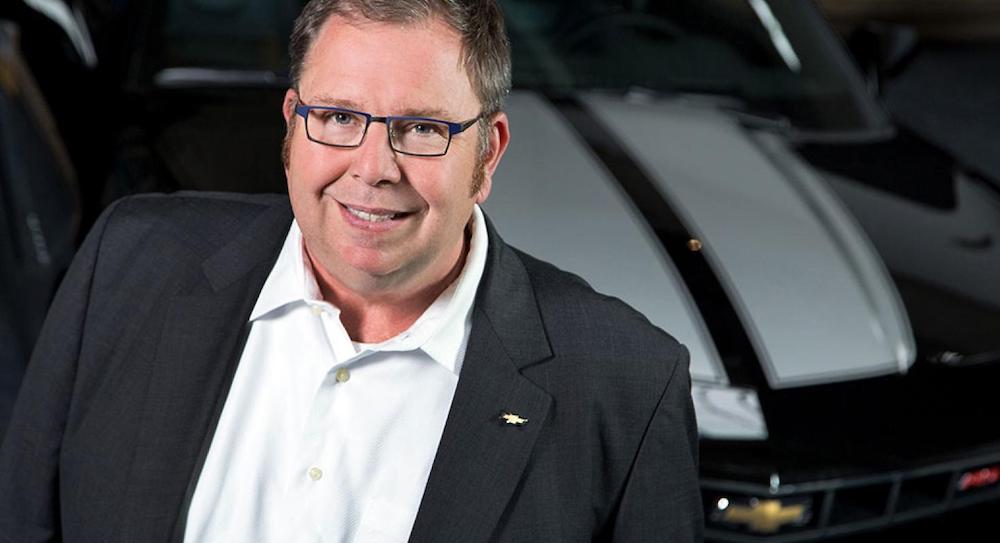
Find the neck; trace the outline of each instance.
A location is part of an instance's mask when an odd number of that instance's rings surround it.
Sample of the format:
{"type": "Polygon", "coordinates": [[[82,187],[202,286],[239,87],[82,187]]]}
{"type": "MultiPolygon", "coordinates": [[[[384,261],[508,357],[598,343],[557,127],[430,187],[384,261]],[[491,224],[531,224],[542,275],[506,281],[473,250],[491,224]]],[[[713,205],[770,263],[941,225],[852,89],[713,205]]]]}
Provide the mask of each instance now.
{"type": "Polygon", "coordinates": [[[324,300],[336,306],[341,311],[341,321],[352,341],[367,343],[378,343],[396,336],[409,328],[440,295],[450,285],[458,278],[465,264],[469,248],[469,236],[467,232],[457,260],[444,275],[428,283],[402,288],[398,284],[387,288],[373,288],[364,292],[351,289],[324,271],[322,267],[313,257],[306,246],[306,253],[324,300]]]}

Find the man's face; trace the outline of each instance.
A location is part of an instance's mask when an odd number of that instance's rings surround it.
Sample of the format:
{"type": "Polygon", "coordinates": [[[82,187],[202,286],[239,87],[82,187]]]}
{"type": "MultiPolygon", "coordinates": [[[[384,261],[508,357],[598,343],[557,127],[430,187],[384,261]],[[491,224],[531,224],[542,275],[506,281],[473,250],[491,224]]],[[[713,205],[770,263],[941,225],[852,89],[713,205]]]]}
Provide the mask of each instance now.
{"type": "Polygon", "coordinates": [[[285,121],[294,122],[288,145],[286,172],[291,203],[309,252],[321,277],[358,294],[378,295],[414,292],[444,278],[460,261],[464,245],[464,229],[471,216],[473,204],[485,201],[491,186],[491,176],[507,142],[506,117],[501,114],[490,120],[490,147],[483,159],[479,154],[477,125],[453,137],[446,156],[421,158],[392,152],[385,124],[372,122],[361,147],[350,149],[325,146],[308,140],[303,117],[293,117],[295,103],[341,107],[378,115],[412,115],[459,122],[479,116],[481,107],[461,62],[461,41],[456,31],[435,19],[404,26],[334,17],[327,21],[312,45],[302,71],[298,91],[288,90],[284,106],[285,121]],[[484,182],[473,194],[472,184],[478,175],[484,182]]]}

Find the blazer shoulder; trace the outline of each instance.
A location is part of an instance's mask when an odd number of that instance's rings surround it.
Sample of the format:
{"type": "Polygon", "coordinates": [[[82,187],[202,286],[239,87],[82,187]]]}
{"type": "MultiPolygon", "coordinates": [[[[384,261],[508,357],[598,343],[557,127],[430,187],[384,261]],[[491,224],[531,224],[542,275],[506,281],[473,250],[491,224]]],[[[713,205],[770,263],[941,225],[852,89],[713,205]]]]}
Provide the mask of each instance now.
{"type": "Polygon", "coordinates": [[[161,241],[178,242],[199,252],[211,251],[219,244],[245,230],[263,213],[272,212],[282,222],[290,223],[292,216],[288,196],[277,194],[248,194],[185,191],[170,194],[152,193],[128,196],[116,201],[105,210],[97,224],[103,224],[103,245],[113,247],[128,246],[135,243],[155,243],[161,241]]]}
{"type": "Polygon", "coordinates": [[[288,196],[279,194],[252,194],[213,192],[182,191],[174,193],[146,193],[127,196],[115,202],[108,208],[107,212],[113,213],[116,220],[128,219],[172,221],[183,220],[185,225],[196,226],[202,223],[216,223],[220,217],[239,218],[240,215],[252,216],[262,209],[276,207],[289,207],[288,196]]]}
{"type": "Polygon", "coordinates": [[[586,357],[612,357],[627,360],[657,360],[659,365],[664,361],[677,361],[686,356],[686,350],[672,335],[651,323],[644,315],[618,298],[597,292],[581,277],[518,250],[513,249],[524,265],[532,284],[547,332],[553,345],[586,357]]]}

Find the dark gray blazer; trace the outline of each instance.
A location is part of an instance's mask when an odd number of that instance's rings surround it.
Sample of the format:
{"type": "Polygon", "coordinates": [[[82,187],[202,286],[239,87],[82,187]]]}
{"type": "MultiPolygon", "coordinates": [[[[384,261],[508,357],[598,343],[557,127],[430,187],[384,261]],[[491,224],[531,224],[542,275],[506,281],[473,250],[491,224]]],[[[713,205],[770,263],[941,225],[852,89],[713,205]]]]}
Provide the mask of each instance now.
{"type": "MultiPolygon", "coordinates": [[[[115,204],[101,217],[79,252],[48,315],[0,453],[0,541],[11,543],[58,540],[69,542],[180,542],[187,509],[247,335],[249,313],[281,247],[292,217],[287,197],[208,194],[132,197],[115,204]]],[[[697,444],[686,349],[620,301],[597,294],[580,279],[506,246],[490,225],[488,259],[474,309],[473,327],[461,376],[410,539],[414,542],[685,542],[701,540],[702,510],[697,481],[697,444]],[[502,424],[499,415],[512,410],[529,420],[522,426],[502,424]]]]}

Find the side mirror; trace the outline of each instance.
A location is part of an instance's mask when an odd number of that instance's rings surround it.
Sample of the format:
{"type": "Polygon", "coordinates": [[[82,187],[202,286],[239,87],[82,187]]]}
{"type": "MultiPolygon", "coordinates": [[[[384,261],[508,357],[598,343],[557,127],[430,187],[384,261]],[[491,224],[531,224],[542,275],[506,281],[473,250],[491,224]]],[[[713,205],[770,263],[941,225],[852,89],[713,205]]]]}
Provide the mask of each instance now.
{"type": "Polygon", "coordinates": [[[883,92],[885,82],[901,73],[910,63],[918,51],[918,35],[914,28],[909,26],[872,22],[867,22],[852,31],[847,39],[847,45],[859,67],[870,91],[877,96],[883,92]]]}

